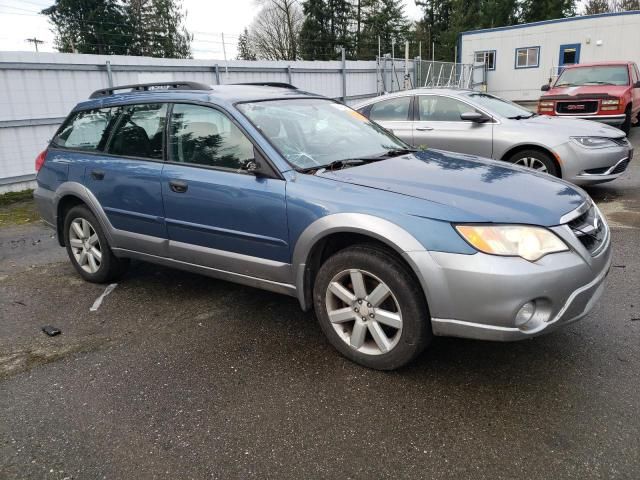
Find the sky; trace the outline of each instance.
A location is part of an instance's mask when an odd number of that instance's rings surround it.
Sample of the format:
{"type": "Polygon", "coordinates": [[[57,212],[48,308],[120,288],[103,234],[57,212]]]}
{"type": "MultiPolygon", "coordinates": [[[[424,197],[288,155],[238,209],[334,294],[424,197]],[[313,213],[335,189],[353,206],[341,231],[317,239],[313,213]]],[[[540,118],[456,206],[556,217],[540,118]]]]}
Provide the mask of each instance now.
{"type": "MultiPolygon", "coordinates": [[[[224,45],[228,59],[236,58],[238,36],[251,22],[258,8],[255,0],[183,0],[183,6],[187,13],[186,22],[187,29],[193,34],[192,53],[195,59],[224,59],[224,55],[222,38],[224,33],[224,45]]],[[[46,0],[0,0],[0,51],[34,51],[34,45],[26,41],[27,38],[36,38],[46,42],[38,47],[40,51],[54,52],[54,37],[46,17],[38,15],[39,11],[54,3],[46,0]]],[[[421,15],[420,9],[415,4],[415,0],[403,0],[405,5],[405,14],[412,20],[417,20],[421,15]]]]}

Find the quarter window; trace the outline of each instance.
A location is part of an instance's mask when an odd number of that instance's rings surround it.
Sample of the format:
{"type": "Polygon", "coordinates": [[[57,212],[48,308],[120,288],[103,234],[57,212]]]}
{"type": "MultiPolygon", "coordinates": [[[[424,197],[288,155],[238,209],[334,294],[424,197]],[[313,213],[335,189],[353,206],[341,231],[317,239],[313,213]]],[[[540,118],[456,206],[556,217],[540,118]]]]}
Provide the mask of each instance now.
{"type": "Polygon", "coordinates": [[[242,132],[226,115],[215,109],[196,105],[175,104],[172,111],[170,125],[170,161],[238,170],[249,160],[254,158],[253,145],[242,132]]]}
{"type": "Polygon", "coordinates": [[[108,135],[109,127],[117,115],[115,108],[104,108],[77,112],[68,119],[54,138],[52,143],[58,147],[78,149],[90,151],[101,151],[106,143],[108,135]]]}
{"type": "Polygon", "coordinates": [[[144,104],[138,105],[118,107],[119,118],[107,152],[116,155],[157,159],[161,160],[163,156],[163,142],[164,128],[167,108],[167,104],[144,104]]]}
{"type": "Polygon", "coordinates": [[[515,68],[534,68],[539,67],[539,59],[540,47],[526,47],[522,48],[517,48],[516,53],[515,68]]]}
{"type": "Polygon", "coordinates": [[[369,115],[370,119],[377,121],[407,121],[408,119],[411,98],[409,95],[404,97],[400,97],[379,102],[372,105],[369,115]]]}
{"type": "Polygon", "coordinates": [[[464,102],[448,97],[433,95],[420,95],[418,100],[419,118],[422,121],[450,121],[462,122],[461,114],[467,112],[476,112],[477,110],[464,102]]]}
{"type": "Polygon", "coordinates": [[[488,50],[484,51],[476,51],[474,54],[474,63],[484,63],[487,70],[495,70],[495,60],[496,54],[495,50],[488,50]]]}

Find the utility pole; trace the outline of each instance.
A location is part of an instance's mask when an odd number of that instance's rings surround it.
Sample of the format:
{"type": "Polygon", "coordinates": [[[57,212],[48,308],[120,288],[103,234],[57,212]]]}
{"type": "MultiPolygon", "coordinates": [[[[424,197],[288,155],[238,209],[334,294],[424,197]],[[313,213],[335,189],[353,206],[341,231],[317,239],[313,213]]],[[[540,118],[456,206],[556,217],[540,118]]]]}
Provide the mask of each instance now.
{"type": "Polygon", "coordinates": [[[410,78],[408,69],[409,55],[409,41],[405,39],[405,58],[404,79],[404,88],[406,91],[409,87],[410,82],[410,78]]]}
{"type": "Polygon", "coordinates": [[[35,51],[38,52],[38,45],[40,44],[44,44],[45,42],[39,39],[38,40],[35,36],[32,38],[28,38],[24,41],[31,43],[33,43],[35,47],[35,51]]]}
{"type": "Polygon", "coordinates": [[[225,42],[224,38],[224,34],[222,31],[221,35],[222,43],[223,53],[225,64],[225,72],[227,80],[228,81],[229,80],[228,73],[228,64],[227,60],[225,42]]]}

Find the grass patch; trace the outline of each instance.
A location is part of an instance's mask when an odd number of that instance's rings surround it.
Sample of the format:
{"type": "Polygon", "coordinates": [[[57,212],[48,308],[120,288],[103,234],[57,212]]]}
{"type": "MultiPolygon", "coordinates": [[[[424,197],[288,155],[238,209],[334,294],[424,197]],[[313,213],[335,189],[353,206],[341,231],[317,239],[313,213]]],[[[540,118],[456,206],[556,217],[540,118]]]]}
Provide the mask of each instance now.
{"type": "Polygon", "coordinates": [[[0,207],[10,205],[15,203],[33,199],[33,190],[31,189],[15,192],[8,192],[4,194],[0,194],[0,207]]]}
{"type": "Polygon", "coordinates": [[[24,192],[14,192],[22,195],[12,195],[10,201],[4,199],[5,195],[0,195],[0,199],[2,199],[2,203],[0,203],[0,228],[11,225],[19,225],[31,223],[40,219],[40,215],[36,210],[31,191],[28,191],[28,194],[24,192]]]}

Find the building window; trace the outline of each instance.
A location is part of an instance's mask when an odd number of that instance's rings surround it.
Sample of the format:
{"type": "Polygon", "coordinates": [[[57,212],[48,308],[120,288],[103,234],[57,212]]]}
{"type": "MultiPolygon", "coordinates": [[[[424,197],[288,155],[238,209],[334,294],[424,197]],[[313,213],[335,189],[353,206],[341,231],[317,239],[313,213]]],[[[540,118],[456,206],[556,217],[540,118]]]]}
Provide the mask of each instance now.
{"type": "Polygon", "coordinates": [[[495,50],[490,50],[486,51],[476,51],[474,55],[474,63],[484,63],[487,70],[495,70],[495,58],[496,54],[495,50]]]}
{"type": "Polygon", "coordinates": [[[539,61],[540,47],[536,46],[537,47],[532,47],[516,48],[515,69],[524,68],[535,68],[539,67],[539,61]]]}

